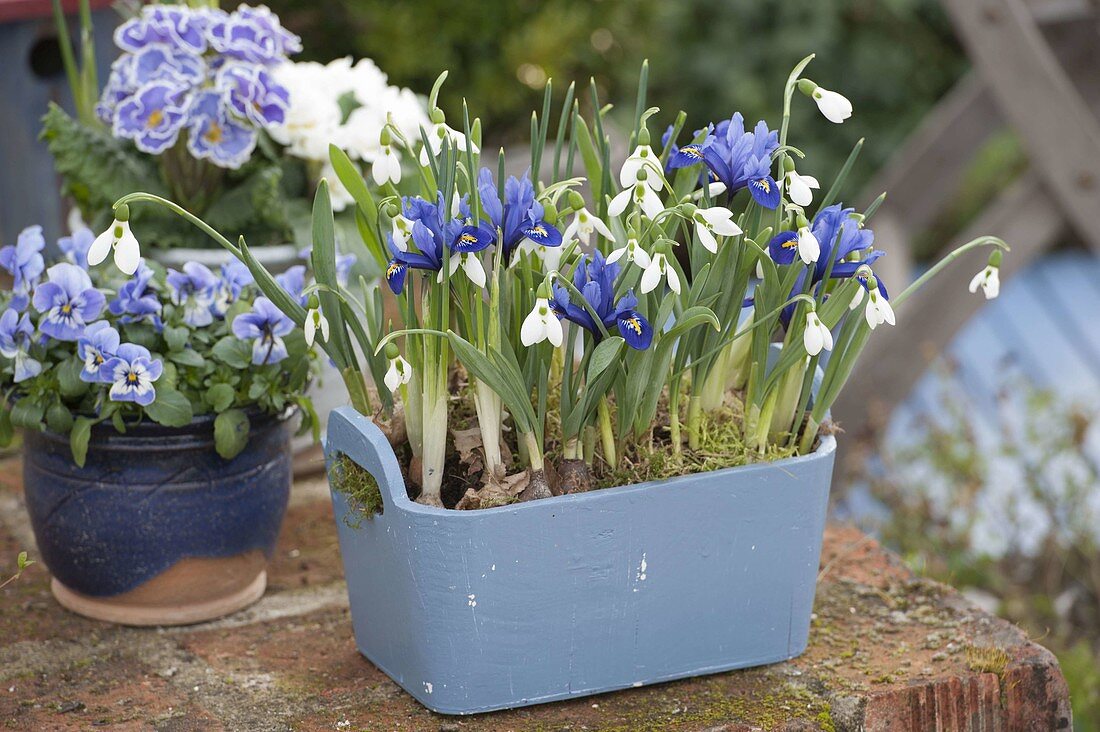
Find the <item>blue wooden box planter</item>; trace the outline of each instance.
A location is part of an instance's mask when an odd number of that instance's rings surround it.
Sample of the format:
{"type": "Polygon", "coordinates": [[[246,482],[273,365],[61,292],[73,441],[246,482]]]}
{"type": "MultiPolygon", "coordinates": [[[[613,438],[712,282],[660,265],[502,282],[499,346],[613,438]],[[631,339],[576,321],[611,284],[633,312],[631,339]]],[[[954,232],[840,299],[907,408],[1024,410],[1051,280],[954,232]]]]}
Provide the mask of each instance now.
{"type": "Polygon", "coordinates": [[[333,498],[358,650],[428,708],[446,714],[466,714],[522,706],[779,661],[799,655],[807,644],[836,443],[826,435],[815,453],[785,460],[476,511],[454,511],[410,502],[396,457],[382,432],[369,420],[346,406],[330,415],[326,450],[329,461],[342,452],[371,473],[379,483],[385,512],[367,520],[336,490],[333,498]]]}

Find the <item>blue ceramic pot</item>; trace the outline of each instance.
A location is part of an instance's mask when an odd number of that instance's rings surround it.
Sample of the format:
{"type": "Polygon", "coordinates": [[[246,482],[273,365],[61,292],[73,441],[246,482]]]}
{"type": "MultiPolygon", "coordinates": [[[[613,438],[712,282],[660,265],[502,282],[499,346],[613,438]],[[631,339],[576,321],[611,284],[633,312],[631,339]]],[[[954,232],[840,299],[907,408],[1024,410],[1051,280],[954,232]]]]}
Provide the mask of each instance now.
{"type": "Polygon", "coordinates": [[[807,644],[836,444],[826,435],[813,455],[476,511],[454,511],[410,502],[397,460],[383,433],[369,420],[348,407],[336,410],[329,419],[326,453],[329,460],[341,452],[369,471],[379,483],[385,512],[367,521],[353,511],[342,493],[332,492],[357,646],[364,655],[428,708],[446,714],[466,714],[538,703],[778,661],[799,655],[807,644]]]}
{"type": "Polygon", "coordinates": [[[229,605],[263,594],[265,559],[272,553],[287,503],[292,476],[287,420],[258,414],[252,415],[249,445],[237,457],[226,461],[215,452],[212,416],[200,417],[184,428],[168,428],[145,422],[119,435],[109,424],[94,427],[84,468],[75,465],[67,437],[47,432],[26,432],[24,446],[24,482],[28,509],[42,559],[53,575],[55,595],[69,608],[107,620],[137,624],[196,622],[212,612],[223,615],[229,605]],[[108,608],[139,609],[119,615],[108,608]]]}

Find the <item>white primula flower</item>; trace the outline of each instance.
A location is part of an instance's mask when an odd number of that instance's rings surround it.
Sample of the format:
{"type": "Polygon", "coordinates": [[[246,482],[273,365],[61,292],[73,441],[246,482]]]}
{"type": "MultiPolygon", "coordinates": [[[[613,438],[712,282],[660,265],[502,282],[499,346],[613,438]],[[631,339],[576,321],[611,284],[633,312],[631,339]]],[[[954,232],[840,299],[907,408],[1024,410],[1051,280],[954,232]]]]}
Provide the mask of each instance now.
{"type": "Polygon", "coordinates": [[[868,291],[868,302],[865,311],[865,317],[869,327],[873,330],[880,324],[884,322],[895,326],[895,317],[893,309],[889,302],[878,290],[876,286],[868,291]]]}
{"type": "Polygon", "coordinates": [[[701,242],[706,249],[712,253],[717,253],[718,248],[715,236],[734,236],[742,233],[741,228],[732,221],[733,214],[730,210],[723,207],[697,208],[693,218],[701,242]]]}
{"type": "Polygon", "coordinates": [[[383,145],[372,164],[372,176],[377,186],[382,186],[388,183],[398,184],[401,179],[401,166],[400,157],[392,145],[383,145]]]}
{"type": "Polygon", "coordinates": [[[623,188],[628,188],[637,183],[644,183],[653,190],[657,190],[662,186],[663,176],[663,168],[658,157],[649,145],[638,145],[634,151],[623,164],[620,173],[620,183],[623,188]]]}
{"type": "MultiPolygon", "coordinates": [[[[427,139],[431,149],[431,156],[438,156],[442,150],[444,138],[450,137],[453,148],[460,152],[465,152],[469,143],[471,153],[477,154],[479,150],[477,146],[468,140],[464,134],[450,127],[444,121],[431,126],[427,133],[427,139]]],[[[428,166],[430,162],[427,148],[422,148],[420,154],[420,166],[428,166]]]]}
{"type": "MultiPolygon", "coordinates": [[[[449,273],[453,278],[460,267],[471,282],[480,288],[484,289],[487,280],[484,268],[476,253],[451,253],[449,273]]],[[[437,282],[442,282],[443,278],[441,270],[437,277],[437,282]]]]}
{"type": "Polygon", "coordinates": [[[844,96],[836,92],[828,90],[818,86],[811,95],[823,115],[830,121],[838,124],[843,122],[852,115],[853,109],[851,102],[844,96]]]}
{"type": "Polygon", "coordinates": [[[606,223],[586,209],[582,208],[575,213],[573,218],[563,234],[563,241],[568,242],[574,235],[586,245],[590,245],[590,240],[593,233],[598,233],[611,242],[615,242],[615,237],[606,223]]]}
{"type": "Polygon", "coordinates": [[[114,262],[121,271],[128,275],[133,275],[137,270],[140,260],[140,247],[136,237],[132,234],[128,221],[120,221],[116,219],[107,230],[100,234],[93,242],[88,251],[87,257],[90,267],[102,263],[113,248],[114,254],[114,262]]]}
{"type": "Polygon", "coordinates": [[[313,346],[318,330],[320,331],[322,343],[329,341],[329,323],[327,319],[319,309],[314,308],[307,311],[303,328],[305,340],[308,346],[313,346]]]}
{"type": "Polygon", "coordinates": [[[412,376],[412,370],[411,366],[402,356],[398,356],[390,360],[389,367],[384,377],[384,382],[387,387],[392,393],[396,393],[398,388],[402,385],[408,384],[411,380],[412,376]]]}
{"type": "Polygon", "coordinates": [[[654,219],[665,209],[660,198],[655,191],[645,184],[640,182],[635,184],[631,187],[625,188],[611,200],[608,210],[608,214],[615,217],[620,216],[626,209],[632,199],[648,218],[654,219]]]}
{"type": "Polygon", "coordinates": [[[988,265],[975,275],[970,282],[968,288],[970,293],[975,293],[980,285],[983,290],[986,300],[995,299],[999,294],[1000,283],[999,280],[999,268],[992,265],[988,265]]]}
{"type": "Polygon", "coordinates": [[[831,332],[821,321],[816,312],[811,310],[807,315],[803,339],[805,350],[811,356],[816,356],[823,350],[833,350],[833,338],[831,332]]]}
{"type": "Polygon", "coordinates": [[[642,275],[640,285],[641,293],[648,293],[656,289],[662,278],[667,278],[669,288],[678,295],[681,291],[679,278],[675,268],[670,265],[665,253],[655,253],[642,275]]]}
{"type": "Polygon", "coordinates": [[[809,227],[805,226],[800,228],[797,233],[798,237],[797,249],[800,257],[804,263],[809,264],[816,262],[820,255],[820,244],[809,227]]]}
{"type": "Polygon", "coordinates": [[[547,298],[536,298],[535,305],[523,322],[521,329],[521,343],[528,347],[548,339],[554,347],[560,347],[563,341],[563,330],[560,321],[552,312],[547,298]]]}
{"type": "Polygon", "coordinates": [[[616,262],[625,255],[628,262],[634,262],[640,267],[644,269],[648,268],[651,263],[651,256],[641,247],[636,238],[629,238],[625,246],[614,250],[607,256],[606,261],[608,264],[616,262]]]}
{"type": "MultiPolygon", "coordinates": [[[[338,213],[343,211],[350,205],[354,203],[354,198],[336,173],[331,161],[326,161],[322,166],[318,180],[325,179],[329,188],[330,202],[333,212],[338,213]]],[[[356,168],[358,174],[358,167],[353,164],[356,168]]]]}
{"type": "Polygon", "coordinates": [[[789,197],[792,202],[800,206],[805,207],[811,205],[813,196],[812,189],[820,189],[819,183],[815,177],[799,175],[794,169],[787,172],[785,179],[787,186],[787,192],[789,197]]]}
{"type": "Polygon", "coordinates": [[[413,228],[414,222],[399,214],[392,219],[392,239],[395,247],[403,252],[408,251],[408,244],[413,228]]]}

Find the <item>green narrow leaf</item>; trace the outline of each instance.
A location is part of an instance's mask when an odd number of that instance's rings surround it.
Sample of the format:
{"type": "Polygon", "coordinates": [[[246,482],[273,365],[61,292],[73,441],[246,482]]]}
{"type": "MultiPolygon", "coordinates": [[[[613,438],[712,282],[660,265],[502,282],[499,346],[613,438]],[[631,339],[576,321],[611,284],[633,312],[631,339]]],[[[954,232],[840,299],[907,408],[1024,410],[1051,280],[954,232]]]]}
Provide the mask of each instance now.
{"type": "Polygon", "coordinates": [[[250,424],[248,416],[241,409],[230,409],[220,414],[215,418],[214,425],[215,446],[218,453],[221,457],[228,460],[239,454],[246,446],[249,438],[250,424]]]}
{"type": "Polygon", "coordinates": [[[70,447],[74,461],[79,467],[83,468],[85,464],[86,458],[93,420],[86,417],[77,417],[70,432],[70,447]]]}
{"type": "Polygon", "coordinates": [[[588,365],[586,379],[590,383],[596,379],[617,358],[626,341],[620,336],[614,336],[604,340],[594,349],[588,365]]]}

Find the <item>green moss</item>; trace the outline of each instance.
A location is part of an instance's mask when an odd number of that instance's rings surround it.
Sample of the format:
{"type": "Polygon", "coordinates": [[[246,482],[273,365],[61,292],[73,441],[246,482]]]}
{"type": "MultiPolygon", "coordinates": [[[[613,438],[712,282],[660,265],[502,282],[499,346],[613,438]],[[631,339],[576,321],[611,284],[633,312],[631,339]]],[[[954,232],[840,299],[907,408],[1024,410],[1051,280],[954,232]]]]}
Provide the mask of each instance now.
{"type": "Polygon", "coordinates": [[[973,671],[981,673],[993,673],[999,676],[1003,676],[1009,660],[1008,654],[1003,649],[992,647],[966,646],[966,653],[967,665],[973,671]]]}
{"type": "Polygon", "coordinates": [[[377,481],[371,473],[359,465],[344,453],[338,453],[330,463],[328,473],[330,484],[335,490],[343,494],[348,498],[351,509],[343,518],[345,524],[354,529],[360,528],[363,517],[370,519],[376,514],[382,514],[384,509],[381,495],[377,481]]]}

